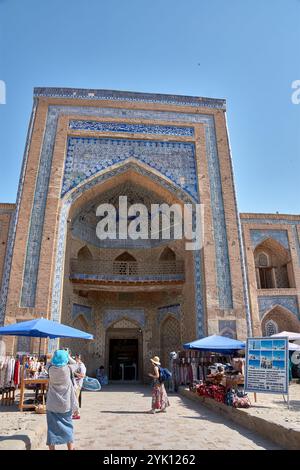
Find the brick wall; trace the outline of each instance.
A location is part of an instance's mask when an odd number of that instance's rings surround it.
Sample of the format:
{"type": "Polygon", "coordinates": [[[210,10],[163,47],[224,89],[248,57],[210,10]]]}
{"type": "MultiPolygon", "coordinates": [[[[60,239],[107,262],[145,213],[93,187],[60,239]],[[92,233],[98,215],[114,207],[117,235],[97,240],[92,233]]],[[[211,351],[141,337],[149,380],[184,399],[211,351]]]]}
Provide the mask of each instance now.
{"type": "MultiPolygon", "coordinates": [[[[2,279],[3,271],[4,260],[7,247],[8,237],[9,226],[12,214],[15,208],[15,204],[8,204],[0,203],[0,280],[2,279]]],[[[1,281],[0,284],[1,286],[1,281]]]]}

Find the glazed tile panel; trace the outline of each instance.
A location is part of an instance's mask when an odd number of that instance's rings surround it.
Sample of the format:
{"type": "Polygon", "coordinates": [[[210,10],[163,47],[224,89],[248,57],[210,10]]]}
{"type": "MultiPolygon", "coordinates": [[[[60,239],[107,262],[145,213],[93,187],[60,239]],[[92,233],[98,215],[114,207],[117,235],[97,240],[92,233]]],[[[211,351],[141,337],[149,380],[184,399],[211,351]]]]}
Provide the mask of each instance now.
{"type": "Polygon", "coordinates": [[[143,329],[146,325],[146,319],[145,314],[143,309],[107,309],[104,313],[103,320],[103,324],[104,328],[108,328],[111,324],[123,318],[127,318],[128,319],[133,320],[139,324],[143,329]]]}
{"type": "Polygon", "coordinates": [[[181,314],[181,308],[180,304],[173,304],[175,305],[171,305],[160,307],[159,306],[158,311],[157,320],[158,324],[162,323],[162,322],[170,313],[174,315],[177,319],[178,320],[180,320],[181,314]]]}
{"type": "Polygon", "coordinates": [[[296,247],[298,259],[299,267],[300,265],[300,241],[296,225],[293,225],[292,230],[293,228],[293,233],[296,247]]]}
{"type": "Polygon", "coordinates": [[[294,314],[299,317],[299,310],[297,298],[296,296],[259,296],[258,299],[260,318],[269,310],[277,305],[279,305],[285,308],[290,311],[294,314]]]}
{"type": "Polygon", "coordinates": [[[261,243],[265,240],[269,238],[276,240],[279,243],[285,248],[289,251],[289,242],[286,230],[266,230],[255,229],[251,230],[250,231],[252,244],[254,249],[261,243]]]}
{"type": "Polygon", "coordinates": [[[107,122],[76,120],[71,120],[69,123],[69,128],[73,130],[81,130],[103,132],[131,133],[139,134],[140,133],[146,134],[178,136],[194,137],[194,129],[191,127],[167,126],[144,124],[133,124],[123,123],[107,122]]]}
{"type": "Polygon", "coordinates": [[[197,188],[196,166],[194,145],[193,143],[169,142],[104,138],[91,138],[69,137],[67,145],[67,153],[62,191],[62,196],[82,182],[99,172],[128,159],[133,158],[146,164],[158,171],[184,190],[196,200],[198,199],[197,188]]]}
{"type": "Polygon", "coordinates": [[[83,315],[87,320],[90,324],[92,321],[92,308],[88,306],[77,304],[74,303],[72,306],[72,311],[71,316],[72,314],[72,319],[75,320],[79,315],[83,315]]]}

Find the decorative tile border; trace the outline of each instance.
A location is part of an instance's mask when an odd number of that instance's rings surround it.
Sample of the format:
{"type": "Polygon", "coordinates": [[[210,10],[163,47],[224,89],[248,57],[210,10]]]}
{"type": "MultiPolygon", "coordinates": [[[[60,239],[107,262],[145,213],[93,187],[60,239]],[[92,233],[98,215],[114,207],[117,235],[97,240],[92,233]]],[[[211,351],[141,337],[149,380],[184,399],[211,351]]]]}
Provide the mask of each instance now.
{"type": "Polygon", "coordinates": [[[295,220],[282,218],[278,219],[279,218],[254,218],[256,217],[250,218],[245,218],[241,217],[242,224],[253,224],[268,225],[272,225],[276,224],[281,225],[300,225],[300,220],[296,219],[295,220]]]}
{"type": "Polygon", "coordinates": [[[24,183],[25,175],[27,164],[31,139],[35,118],[37,106],[37,101],[35,98],[34,101],[26,139],[25,148],[21,170],[16,201],[16,206],[10,221],[7,246],[4,264],[0,295],[0,326],[4,325],[6,305],[8,293],[12,259],[14,247],[17,226],[24,183]]]}
{"type": "Polygon", "coordinates": [[[260,318],[262,318],[265,313],[269,310],[278,305],[283,307],[290,311],[298,317],[299,317],[299,308],[297,298],[297,296],[258,296],[258,301],[260,318]]]}
{"type": "Polygon", "coordinates": [[[167,126],[159,125],[126,123],[108,122],[104,122],[85,120],[71,120],[69,123],[69,128],[73,130],[81,130],[103,132],[132,133],[138,134],[138,133],[159,135],[182,136],[194,137],[194,129],[191,127],[167,126]]]}
{"type": "Polygon", "coordinates": [[[233,309],[233,303],[231,277],[227,237],[225,213],[224,206],[221,179],[220,167],[217,149],[215,126],[214,121],[205,127],[206,135],[206,142],[211,198],[211,207],[213,223],[216,258],[217,284],[219,303],[219,308],[224,309],[233,309]]]}
{"type": "MultiPolygon", "coordinates": [[[[60,115],[72,115],[77,114],[101,117],[111,117],[115,118],[161,120],[172,122],[179,120],[189,123],[202,123],[206,124],[206,143],[211,165],[214,161],[218,168],[217,172],[210,176],[212,199],[212,209],[221,212],[222,216],[221,220],[225,220],[223,199],[222,195],[218,156],[215,137],[214,116],[197,114],[179,113],[164,111],[129,110],[110,108],[79,107],[73,106],[49,106],[45,135],[40,161],[40,167],[35,192],[39,197],[33,209],[28,244],[28,249],[26,263],[28,273],[30,265],[30,258],[34,260],[35,266],[32,278],[24,277],[23,294],[23,304],[29,306],[34,304],[41,241],[42,227],[34,225],[33,220],[43,221],[44,217],[44,213],[43,194],[47,195],[49,180],[49,173],[45,170],[49,165],[49,159],[51,166],[54,142],[55,138],[58,119],[60,115]],[[214,191],[219,185],[220,191],[214,191]]],[[[218,241],[218,253],[222,252],[223,266],[219,261],[218,276],[219,296],[221,305],[231,305],[232,295],[228,280],[224,282],[224,265],[230,273],[226,229],[224,232],[224,225],[215,214],[214,221],[214,232],[215,236],[218,241]],[[223,291],[227,291],[224,302],[221,295],[223,291]]],[[[199,310],[199,302],[197,301],[197,307],[199,310]]]]}
{"type": "Polygon", "coordinates": [[[181,305],[179,304],[173,304],[175,305],[171,305],[160,307],[158,309],[157,320],[158,324],[162,324],[160,323],[170,314],[174,315],[177,319],[178,320],[180,320],[181,314],[181,305]]]}
{"type": "Polygon", "coordinates": [[[198,338],[204,337],[206,333],[205,328],[204,321],[205,317],[204,296],[204,291],[203,293],[204,285],[204,281],[202,267],[202,256],[200,250],[194,251],[194,271],[195,293],[195,299],[196,321],[196,333],[198,338]]]}
{"type": "Polygon", "coordinates": [[[74,273],[70,275],[70,279],[73,280],[99,281],[129,282],[157,282],[184,281],[185,277],[184,274],[146,275],[140,276],[129,276],[131,275],[125,276],[120,275],[90,274],[86,274],[74,273]]]}
{"type": "Polygon", "coordinates": [[[298,262],[300,267],[300,242],[299,235],[297,229],[297,228],[294,224],[292,227],[295,243],[297,253],[298,257],[298,262]]]}
{"type": "Polygon", "coordinates": [[[218,321],[219,325],[219,331],[220,335],[226,336],[231,338],[236,339],[237,337],[237,333],[236,320],[220,320],[218,321]],[[228,333],[230,334],[225,334],[228,333]]]}
{"type": "Polygon", "coordinates": [[[269,238],[276,240],[279,243],[287,250],[289,250],[289,244],[288,235],[286,230],[280,230],[250,229],[250,233],[252,244],[254,249],[265,240],[269,238]]]}
{"type": "Polygon", "coordinates": [[[92,323],[92,307],[90,307],[85,305],[75,304],[75,302],[72,306],[72,310],[71,315],[73,320],[74,320],[80,315],[82,315],[87,319],[88,323],[92,323]]]}
{"type": "Polygon", "coordinates": [[[131,92],[127,92],[112,90],[84,89],[68,88],[34,88],[34,97],[44,97],[67,98],[80,99],[118,101],[141,102],[171,104],[183,106],[202,107],[221,109],[226,110],[226,101],[223,99],[219,99],[199,97],[175,95],[147,93],[131,92]]]}
{"type": "Polygon", "coordinates": [[[111,324],[123,318],[127,318],[136,321],[144,329],[146,322],[145,314],[143,309],[108,309],[104,311],[103,321],[103,325],[106,330],[111,324]]]}

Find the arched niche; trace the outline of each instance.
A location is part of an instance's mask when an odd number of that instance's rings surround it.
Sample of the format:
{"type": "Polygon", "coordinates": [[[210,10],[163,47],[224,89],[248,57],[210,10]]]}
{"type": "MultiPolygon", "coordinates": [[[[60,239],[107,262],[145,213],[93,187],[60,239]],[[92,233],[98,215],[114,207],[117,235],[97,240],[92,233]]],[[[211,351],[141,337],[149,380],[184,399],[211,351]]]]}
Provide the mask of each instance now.
{"type": "Polygon", "coordinates": [[[289,288],[294,287],[294,278],[291,259],[289,251],[281,245],[278,241],[268,237],[255,248],[254,255],[257,285],[258,289],[268,289],[289,288]]]}

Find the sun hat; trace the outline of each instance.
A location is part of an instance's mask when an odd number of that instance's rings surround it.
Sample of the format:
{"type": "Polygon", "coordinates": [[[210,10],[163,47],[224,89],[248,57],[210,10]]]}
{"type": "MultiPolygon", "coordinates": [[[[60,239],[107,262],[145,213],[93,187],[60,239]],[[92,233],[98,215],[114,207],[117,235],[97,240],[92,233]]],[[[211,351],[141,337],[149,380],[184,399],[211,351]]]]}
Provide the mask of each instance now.
{"type": "Polygon", "coordinates": [[[161,365],[160,362],[160,358],[158,356],[154,356],[154,357],[150,359],[151,362],[156,365],[161,365]]]}
{"type": "Polygon", "coordinates": [[[58,367],[62,367],[66,365],[68,363],[69,359],[69,355],[67,351],[65,350],[56,350],[53,355],[51,362],[54,366],[58,367]]]}

